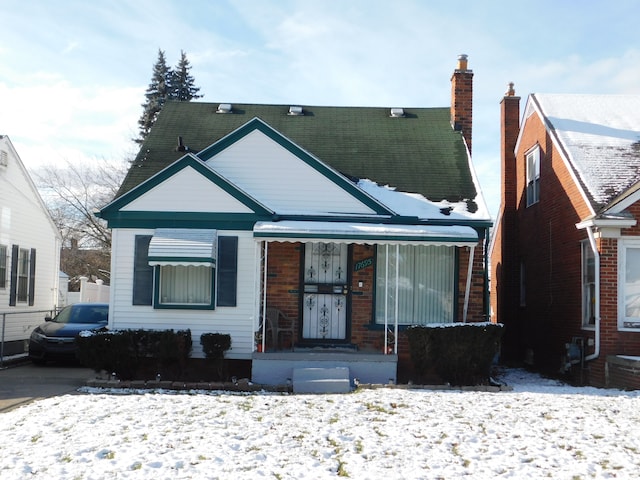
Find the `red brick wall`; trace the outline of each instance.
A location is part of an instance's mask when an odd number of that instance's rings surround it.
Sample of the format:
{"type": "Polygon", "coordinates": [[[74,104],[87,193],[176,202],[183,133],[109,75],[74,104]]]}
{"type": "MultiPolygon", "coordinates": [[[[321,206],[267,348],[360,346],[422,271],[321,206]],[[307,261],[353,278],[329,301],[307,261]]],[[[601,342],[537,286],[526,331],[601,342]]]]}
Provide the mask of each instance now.
{"type": "MultiPolygon", "coordinates": [[[[581,252],[581,242],[587,239],[587,232],[576,228],[576,224],[592,214],[561,155],[555,148],[538,116],[534,114],[527,119],[520,140],[515,162],[516,208],[514,222],[506,222],[497,230],[492,255],[492,305],[496,314],[496,320],[507,325],[505,340],[511,343],[505,348],[515,350],[521,360],[526,358],[527,350],[531,351],[536,365],[551,372],[558,372],[565,349],[564,345],[576,337],[584,339],[586,355],[594,352],[594,329],[582,329],[581,252]],[[538,143],[541,148],[540,203],[526,207],[526,174],[525,153],[538,143]],[[520,262],[524,263],[526,276],[526,306],[519,306],[519,285],[500,285],[507,271],[519,280],[520,262]],[[516,240],[512,243],[504,243],[507,227],[516,240]]],[[[580,372],[580,377],[593,385],[605,386],[605,356],[619,354],[640,355],[640,333],[617,331],[618,246],[616,238],[597,239],[601,260],[601,348],[599,358],[588,363],[586,371],[580,372]]],[[[640,235],[640,226],[622,231],[623,235],[640,235]]],[[[640,205],[634,205],[629,210],[640,219],[640,205]]]]}
{"type": "MultiPolygon", "coordinates": [[[[352,271],[351,292],[351,343],[356,344],[360,350],[382,352],[384,347],[384,331],[370,328],[373,316],[374,303],[375,269],[374,265],[353,272],[353,266],[358,262],[375,256],[375,248],[367,245],[352,245],[351,250],[351,261],[349,267],[352,271]]],[[[301,253],[302,245],[298,243],[279,243],[273,242],[268,245],[267,304],[280,309],[287,315],[296,320],[296,339],[298,336],[298,325],[300,314],[300,265],[303,260],[301,253]]],[[[484,260],[483,247],[480,245],[475,248],[470,297],[468,307],[468,322],[484,321],[484,260]]],[[[459,290],[457,299],[459,320],[462,318],[470,249],[462,247],[459,251],[459,290]]],[[[399,372],[404,372],[401,377],[406,379],[406,373],[412,370],[406,334],[402,333],[398,336],[399,372]]]]}

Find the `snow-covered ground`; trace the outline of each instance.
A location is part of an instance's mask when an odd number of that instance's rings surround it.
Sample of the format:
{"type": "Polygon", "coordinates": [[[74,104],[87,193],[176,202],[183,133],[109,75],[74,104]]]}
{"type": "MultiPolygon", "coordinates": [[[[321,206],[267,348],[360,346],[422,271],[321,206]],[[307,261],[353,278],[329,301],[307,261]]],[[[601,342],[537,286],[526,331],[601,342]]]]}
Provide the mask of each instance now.
{"type": "Polygon", "coordinates": [[[506,371],[502,380],[514,387],[512,392],[495,393],[382,388],[337,395],[236,394],[220,392],[130,392],[83,389],[83,394],[44,399],[0,415],[0,479],[13,479],[216,479],[297,478],[320,479],[341,476],[357,479],[552,478],[556,479],[637,478],[640,474],[640,392],[575,388],[516,369],[506,371]]]}

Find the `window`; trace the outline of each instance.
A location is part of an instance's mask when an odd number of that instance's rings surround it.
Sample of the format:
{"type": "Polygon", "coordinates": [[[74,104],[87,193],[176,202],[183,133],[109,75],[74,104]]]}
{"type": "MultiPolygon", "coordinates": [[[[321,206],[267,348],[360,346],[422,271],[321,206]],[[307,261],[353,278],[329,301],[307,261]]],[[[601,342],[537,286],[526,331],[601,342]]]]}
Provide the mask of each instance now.
{"type": "Polygon", "coordinates": [[[539,146],[537,146],[526,154],[526,187],[527,207],[539,202],[540,198],[540,150],[539,146]]]}
{"type": "Polygon", "coordinates": [[[619,297],[619,328],[625,328],[640,329],[640,243],[636,242],[626,242],[620,245],[620,258],[619,263],[621,270],[620,274],[619,297]]]}
{"type": "Polygon", "coordinates": [[[28,297],[29,267],[29,250],[27,249],[19,248],[17,278],[18,282],[17,287],[17,302],[27,302],[28,297]]]}
{"type": "Polygon", "coordinates": [[[21,248],[17,245],[12,245],[11,262],[10,285],[9,305],[14,306],[18,303],[27,303],[31,306],[34,305],[36,262],[36,249],[31,249],[21,248]]]}
{"type": "Polygon", "coordinates": [[[388,323],[395,323],[396,295],[396,285],[398,294],[398,323],[422,325],[432,323],[452,323],[455,318],[455,251],[452,247],[438,246],[415,246],[405,245],[397,247],[392,245],[378,247],[376,269],[376,323],[385,324],[385,316],[388,323]],[[398,272],[398,277],[396,282],[396,268],[398,272]]]}
{"type": "Polygon", "coordinates": [[[205,266],[164,265],[157,267],[159,271],[158,286],[159,291],[155,307],[171,306],[173,307],[180,306],[207,308],[213,308],[212,296],[213,275],[214,271],[213,267],[205,266]]]}
{"type": "Polygon", "coordinates": [[[216,306],[236,306],[237,292],[237,261],[238,237],[217,237],[217,267],[195,265],[165,264],[154,266],[149,265],[149,245],[153,236],[147,235],[137,235],[135,241],[133,283],[133,305],[152,305],[156,308],[180,308],[211,309],[216,306]]]}
{"type": "Polygon", "coordinates": [[[581,243],[582,255],[582,325],[585,327],[591,327],[595,325],[595,259],[593,251],[588,240],[581,243]]]}
{"type": "Polygon", "coordinates": [[[5,289],[7,285],[7,245],[0,245],[0,288],[5,289]]]}

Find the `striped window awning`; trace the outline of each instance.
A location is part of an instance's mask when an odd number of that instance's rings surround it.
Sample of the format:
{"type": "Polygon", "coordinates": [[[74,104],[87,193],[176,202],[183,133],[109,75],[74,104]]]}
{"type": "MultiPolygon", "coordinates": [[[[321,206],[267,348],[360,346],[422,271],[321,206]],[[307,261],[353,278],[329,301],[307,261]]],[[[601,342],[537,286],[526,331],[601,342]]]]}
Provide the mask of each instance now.
{"type": "Polygon", "coordinates": [[[148,258],[149,264],[153,266],[157,265],[206,266],[215,266],[217,257],[217,231],[212,229],[156,229],[154,234],[149,244],[148,258]]]}

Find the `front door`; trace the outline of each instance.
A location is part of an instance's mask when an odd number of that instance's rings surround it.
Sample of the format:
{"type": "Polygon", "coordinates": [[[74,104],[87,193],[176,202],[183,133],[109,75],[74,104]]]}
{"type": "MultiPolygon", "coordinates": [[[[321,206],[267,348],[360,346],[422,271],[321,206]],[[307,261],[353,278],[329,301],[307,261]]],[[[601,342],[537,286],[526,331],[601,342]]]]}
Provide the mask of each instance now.
{"type": "Polygon", "coordinates": [[[303,311],[302,340],[311,342],[318,341],[347,341],[347,315],[349,298],[348,267],[348,245],[331,243],[306,243],[305,248],[305,258],[303,288],[304,294],[302,307],[303,311]]]}

